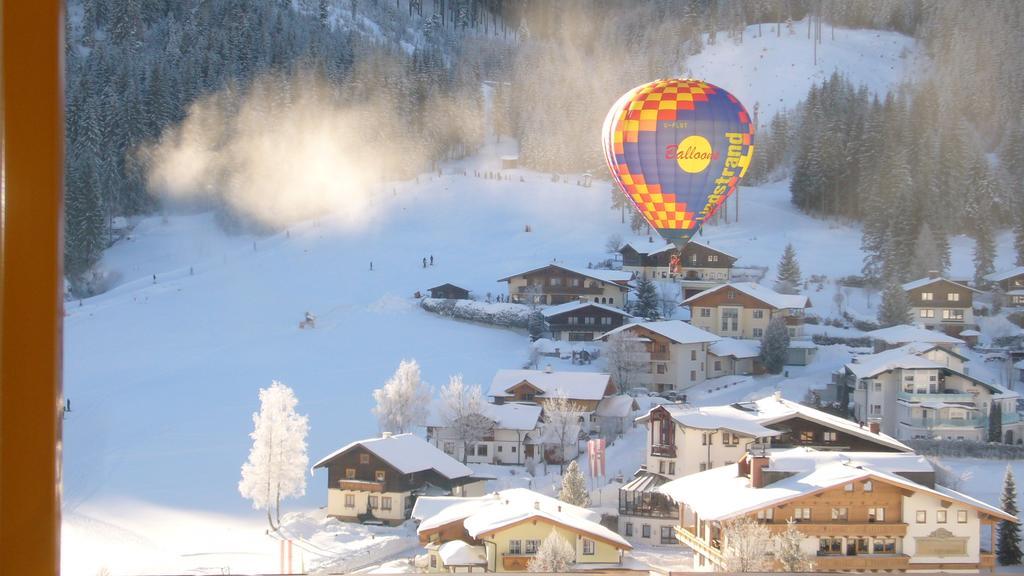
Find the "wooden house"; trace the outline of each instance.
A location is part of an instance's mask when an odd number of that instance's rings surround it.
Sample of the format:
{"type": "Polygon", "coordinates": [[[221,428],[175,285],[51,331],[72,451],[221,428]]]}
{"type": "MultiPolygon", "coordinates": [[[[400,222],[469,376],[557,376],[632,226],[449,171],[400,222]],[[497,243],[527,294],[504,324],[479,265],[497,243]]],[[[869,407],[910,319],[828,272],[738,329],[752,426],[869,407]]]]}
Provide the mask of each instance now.
{"type": "Polygon", "coordinates": [[[805,309],[812,305],[806,296],[782,294],[756,283],[738,282],[715,287],[685,299],[682,303],[690,308],[692,324],[722,337],[761,339],[771,319],[780,316],[784,318],[791,340],[803,337],[803,322],[805,309]]]}
{"type": "Polygon", "coordinates": [[[703,382],[707,377],[707,361],[709,345],[720,339],[716,335],[679,320],[631,323],[601,335],[599,339],[606,341],[613,335],[622,333],[637,344],[637,362],[645,364],[649,367],[636,373],[633,385],[645,387],[652,391],[660,392],[685,389],[703,382]]]}
{"type": "Polygon", "coordinates": [[[579,341],[593,341],[595,336],[619,327],[634,317],[620,309],[610,305],[576,301],[545,308],[542,312],[547,322],[548,328],[554,340],[579,341]]]}
{"type": "Polygon", "coordinates": [[[731,281],[732,268],[738,258],[725,252],[695,241],[689,241],[680,252],[673,244],[647,246],[641,243],[627,243],[619,249],[622,259],[622,268],[635,273],[640,277],[652,279],[672,279],[682,283],[685,298],[702,291],[731,281]]]}
{"type": "Polygon", "coordinates": [[[932,273],[927,277],[901,285],[910,303],[914,323],[933,329],[938,329],[956,337],[962,330],[977,328],[973,314],[973,296],[979,291],[964,284],[943,278],[936,273],[932,273]]]}
{"type": "Polygon", "coordinates": [[[498,282],[508,282],[508,294],[510,301],[523,303],[530,302],[543,305],[554,305],[577,301],[604,304],[621,308],[626,304],[632,276],[629,272],[609,270],[566,267],[558,264],[551,264],[503,278],[498,282]]]}
{"type": "Polygon", "coordinates": [[[431,298],[440,299],[449,299],[464,300],[469,299],[469,290],[449,283],[447,283],[428,289],[431,298]]]}
{"type": "Polygon", "coordinates": [[[997,285],[1000,289],[1002,301],[1002,305],[1009,307],[1024,307],[1024,266],[1018,266],[1010,269],[990,274],[985,276],[985,280],[997,285]]]}

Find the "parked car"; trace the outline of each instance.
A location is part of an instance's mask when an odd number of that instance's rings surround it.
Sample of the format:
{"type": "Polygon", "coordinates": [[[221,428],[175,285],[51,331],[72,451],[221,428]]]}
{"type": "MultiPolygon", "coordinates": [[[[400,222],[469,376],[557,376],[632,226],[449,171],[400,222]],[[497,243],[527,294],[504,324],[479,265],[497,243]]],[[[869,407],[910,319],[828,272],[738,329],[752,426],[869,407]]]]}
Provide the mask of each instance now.
{"type": "Polygon", "coordinates": [[[634,387],[625,392],[626,394],[634,398],[651,396],[650,391],[645,387],[634,387]]]}

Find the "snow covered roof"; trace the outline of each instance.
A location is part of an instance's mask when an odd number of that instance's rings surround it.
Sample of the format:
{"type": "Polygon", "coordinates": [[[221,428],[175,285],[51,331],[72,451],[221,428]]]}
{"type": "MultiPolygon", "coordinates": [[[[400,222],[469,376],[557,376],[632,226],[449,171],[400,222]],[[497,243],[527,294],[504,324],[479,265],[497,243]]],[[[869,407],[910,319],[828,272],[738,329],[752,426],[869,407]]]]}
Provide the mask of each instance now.
{"type": "Polygon", "coordinates": [[[765,303],[775,309],[801,309],[810,307],[811,303],[808,297],[801,295],[782,294],[754,282],[737,282],[718,286],[703,291],[684,300],[682,304],[687,304],[701,299],[713,293],[726,289],[733,289],[765,303]]]}
{"type": "Polygon", "coordinates": [[[546,265],[509,276],[498,280],[500,282],[509,280],[515,277],[524,275],[539,271],[549,267],[554,267],[607,283],[614,283],[623,285],[632,279],[632,273],[614,270],[583,268],[570,267],[552,263],[546,265]]]}
{"type": "Polygon", "coordinates": [[[640,409],[635,398],[627,395],[617,395],[603,398],[598,404],[595,412],[598,416],[609,417],[624,418],[629,416],[635,411],[640,409]]]}
{"type": "Polygon", "coordinates": [[[776,436],[782,433],[768,428],[761,425],[757,415],[729,406],[694,407],[676,404],[664,405],[653,408],[645,415],[636,420],[640,422],[646,422],[650,417],[652,411],[662,409],[667,411],[674,421],[685,427],[706,430],[714,430],[723,429],[758,438],[776,436]]]}
{"type": "Polygon", "coordinates": [[[858,378],[869,378],[881,373],[887,372],[896,369],[912,369],[945,368],[945,366],[920,355],[934,347],[926,343],[910,343],[910,344],[873,354],[856,356],[854,360],[844,366],[858,378]]]}
{"type": "Polygon", "coordinates": [[[916,492],[926,492],[946,500],[955,500],[993,516],[1014,521],[1017,519],[996,508],[972,498],[941,486],[930,488],[897,475],[901,473],[933,471],[923,457],[913,454],[871,453],[850,453],[819,451],[808,448],[794,448],[770,453],[769,471],[791,472],[791,475],[759,488],[750,487],[749,479],[738,474],[738,465],[733,464],[686,476],[662,485],[658,490],[679,502],[683,502],[702,518],[708,520],[725,520],[858,480],[878,480],[916,492]],[[706,498],[709,493],[717,494],[717,498],[706,498]]]}
{"type": "Polygon", "coordinates": [[[647,243],[653,248],[644,247],[640,247],[644,244],[628,242],[620,248],[620,252],[628,246],[641,255],[653,255],[668,251],[675,250],[676,248],[674,244],[670,243],[659,246],[655,244],[647,243]]]}
{"type": "Polygon", "coordinates": [[[454,540],[443,543],[438,549],[438,553],[442,561],[445,566],[457,566],[486,565],[487,562],[485,548],[482,546],[473,546],[461,540],[454,540]]]}
{"type": "Polygon", "coordinates": [[[875,443],[885,445],[903,452],[912,452],[911,448],[888,435],[881,433],[872,433],[869,429],[863,428],[857,423],[829,413],[785,399],[780,396],[770,395],[748,404],[741,403],[737,405],[741,408],[748,408],[752,405],[759,417],[762,424],[769,425],[797,416],[875,443]]]}
{"type": "Polygon", "coordinates": [[[908,291],[927,286],[934,283],[943,282],[947,282],[974,292],[980,292],[980,291],[960,283],[941,277],[933,278],[929,277],[922,278],[902,284],[902,288],[904,291],[908,291]]]}
{"type": "Polygon", "coordinates": [[[969,337],[974,337],[981,336],[981,332],[973,329],[968,329],[960,332],[959,335],[969,337]]]}
{"type": "Polygon", "coordinates": [[[589,307],[593,307],[628,318],[632,318],[632,316],[621,309],[612,306],[590,302],[578,302],[569,302],[554,306],[547,307],[542,310],[542,314],[547,318],[557,315],[589,307]]]}
{"type": "Polygon", "coordinates": [[[984,276],[984,279],[993,282],[1000,282],[1017,276],[1024,275],[1024,266],[1018,266],[1013,268],[988,274],[984,276]]]}
{"type": "Polygon", "coordinates": [[[760,342],[756,340],[727,338],[723,338],[711,344],[709,349],[712,354],[719,357],[731,357],[739,359],[757,357],[760,353],[760,342]]]}
{"type": "Polygon", "coordinates": [[[635,327],[642,327],[680,344],[689,344],[719,341],[720,337],[683,321],[679,320],[667,320],[663,321],[641,322],[627,324],[614,329],[596,338],[602,340],[617,333],[631,330],[635,327]]]}
{"type": "Polygon", "coordinates": [[[513,395],[508,391],[524,381],[541,390],[545,397],[552,397],[562,394],[573,400],[599,400],[604,397],[611,381],[610,374],[591,372],[577,372],[518,369],[503,369],[496,372],[487,395],[494,397],[508,397],[513,395]]]}
{"type": "Polygon", "coordinates": [[[416,435],[410,433],[357,441],[349,444],[321,459],[313,465],[313,469],[322,467],[336,457],[358,446],[365,448],[404,474],[408,474],[432,469],[448,479],[453,479],[473,476],[473,471],[416,435]]]}
{"type": "Polygon", "coordinates": [[[930,330],[920,327],[903,324],[866,332],[865,336],[883,341],[890,344],[903,344],[911,342],[919,342],[953,344],[964,344],[964,341],[937,330],[930,330]]]}
{"type": "MultiPolygon", "coordinates": [[[[481,414],[493,421],[496,429],[517,430],[529,431],[536,428],[540,419],[542,408],[537,404],[513,403],[498,404],[487,403],[481,406],[481,414]]],[[[444,427],[448,425],[445,419],[441,403],[433,402],[428,413],[426,425],[433,427],[444,427]]]]}
{"type": "Polygon", "coordinates": [[[501,503],[481,508],[464,520],[463,525],[467,533],[474,538],[479,538],[485,534],[526,521],[542,519],[582,533],[592,538],[604,541],[618,548],[628,550],[633,548],[625,539],[615,532],[597,522],[559,511],[518,502],[505,504],[501,503]]]}

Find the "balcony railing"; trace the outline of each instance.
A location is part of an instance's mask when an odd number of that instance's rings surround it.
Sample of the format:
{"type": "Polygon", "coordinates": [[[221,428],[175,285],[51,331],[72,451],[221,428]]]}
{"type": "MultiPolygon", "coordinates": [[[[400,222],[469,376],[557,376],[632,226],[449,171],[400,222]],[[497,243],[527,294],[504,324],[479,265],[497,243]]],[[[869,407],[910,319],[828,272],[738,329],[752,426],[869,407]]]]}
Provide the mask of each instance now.
{"type": "MultiPolygon", "coordinates": [[[[796,525],[797,529],[806,536],[814,537],[829,536],[847,536],[853,534],[861,536],[883,537],[901,537],[906,535],[907,529],[907,523],[888,522],[843,522],[821,523],[807,523],[801,522],[796,525]]],[[[787,524],[783,522],[764,524],[773,534],[782,533],[787,529],[787,524]]]]}
{"type": "Polygon", "coordinates": [[[975,396],[968,393],[913,393],[900,391],[898,394],[898,399],[910,402],[974,402],[975,396]]]}
{"type": "Polygon", "coordinates": [[[384,492],[384,483],[377,481],[368,481],[352,479],[343,479],[339,481],[339,488],[343,490],[371,492],[384,492]]]}
{"type": "Polygon", "coordinates": [[[720,548],[716,548],[696,535],[693,531],[685,527],[675,526],[674,530],[677,540],[705,556],[709,560],[713,567],[724,569],[725,567],[723,556],[720,548]]]}
{"type": "Polygon", "coordinates": [[[829,555],[817,556],[813,559],[815,571],[892,570],[907,570],[909,563],[910,557],[902,554],[881,554],[877,555],[869,554],[865,555],[829,555]]]}
{"type": "Polygon", "coordinates": [[[652,444],[651,449],[651,455],[658,457],[665,457],[676,458],[676,445],[656,444],[652,444]]]}
{"type": "Polygon", "coordinates": [[[541,286],[535,285],[533,286],[519,286],[516,292],[523,294],[531,292],[535,292],[539,295],[546,294],[603,294],[603,287],[572,286],[556,285],[545,285],[541,286]]]}
{"type": "Polygon", "coordinates": [[[911,427],[918,428],[976,428],[985,426],[987,423],[987,418],[977,417],[969,418],[909,418],[901,419],[901,422],[911,427]]]}
{"type": "Polygon", "coordinates": [[[1016,423],[1021,421],[1021,414],[1018,412],[1003,412],[1002,415],[1002,421],[1001,419],[1003,425],[1016,423]]]}

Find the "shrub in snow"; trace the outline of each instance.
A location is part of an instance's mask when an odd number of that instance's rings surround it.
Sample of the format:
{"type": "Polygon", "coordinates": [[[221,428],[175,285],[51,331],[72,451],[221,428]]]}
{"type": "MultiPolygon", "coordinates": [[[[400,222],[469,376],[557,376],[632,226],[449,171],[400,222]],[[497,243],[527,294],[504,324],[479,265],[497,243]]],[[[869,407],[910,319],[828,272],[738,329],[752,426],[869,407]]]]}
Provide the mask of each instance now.
{"type": "Polygon", "coordinates": [[[280,500],[292,496],[302,496],[305,491],[308,462],[306,439],[308,431],[308,418],[295,412],[297,401],[292,389],[275,380],[270,387],[259,391],[260,411],[253,414],[254,429],[250,436],[253,441],[248,460],[242,467],[239,489],[242,496],[251,500],[255,509],[265,509],[272,530],[276,530],[280,523],[280,500]]]}
{"type": "Polygon", "coordinates": [[[561,488],[557,497],[564,502],[581,507],[586,507],[590,505],[590,500],[585,479],[579,467],[578,463],[574,460],[569,465],[562,479],[561,488]]]}
{"type": "Polygon", "coordinates": [[[841,344],[856,348],[869,348],[873,345],[871,339],[867,337],[844,337],[832,336],[825,334],[816,334],[812,336],[812,341],[819,346],[823,346],[841,344]]]}
{"type": "MultiPolygon", "coordinates": [[[[998,561],[1002,565],[1016,565],[1021,564],[1022,556],[1018,523],[1004,520],[999,523],[996,549],[998,561]]],[[[1015,483],[1011,467],[1007,464],[1002,495],[1001,506],[1004,512],[1016,516],[1018,512],[1016,501],[1016,492],[1015,483]]]]}
{"type": "Polygon", "coordinates": [[[530,559],[527,568],[530,573],[552,573],[567,572],[571,570],[575,557],[575,551],[572,545],[553,530],[540,545],[534,557],[530,559]]]}
{"type": "Polygon", "coordinates": [[[447,427],[451,429],[463,444],[463,462],[465,462],[471,446],[483,440],[493,432],[493,421],[483,415],[485,401],[480,387],[475,385],[471,386],[465,385],[461,375],[451,376],[448,385],[442,387],[440,394],[442,416],[447,427]]]}
{"type": "Polygon", "coordinates": [[[758,572],[765,571],[771,568],[771,558],[770,554],[772,539],[769,529],[763,524],[748,516],[744,516],[725,522],[723,528],[725,533],[723,557],[728,572],[758,572]]]}
{"type": "Polygon", "coordinates": [[[377,416],[381,430],[396,433],[404,433],[410,431],[414,425],[422,425],[425,421],[432,394],[428,385],[421,381],[419,365],[415,360],[403,360],[394,374],[382,388],[373,391],[373,396],[377,404],[373,409],[373,413],[377,416]]]}
{"type": "Polygon", "coordinates": [[[450,300],[425,298],[419,303],[423,309],[443,316],[505,327],[528,329],[531,307],[522,304],[510,303],[494,303],[478,302],[470,300],[450,300]]]}
{"type": "Polygon", "coordinates": [[[543,314],[540,310],[535,310],[528,316],[528,330],[532,341],[536,341],[542,337],[547,328],[546,320],[543,314]]]}

